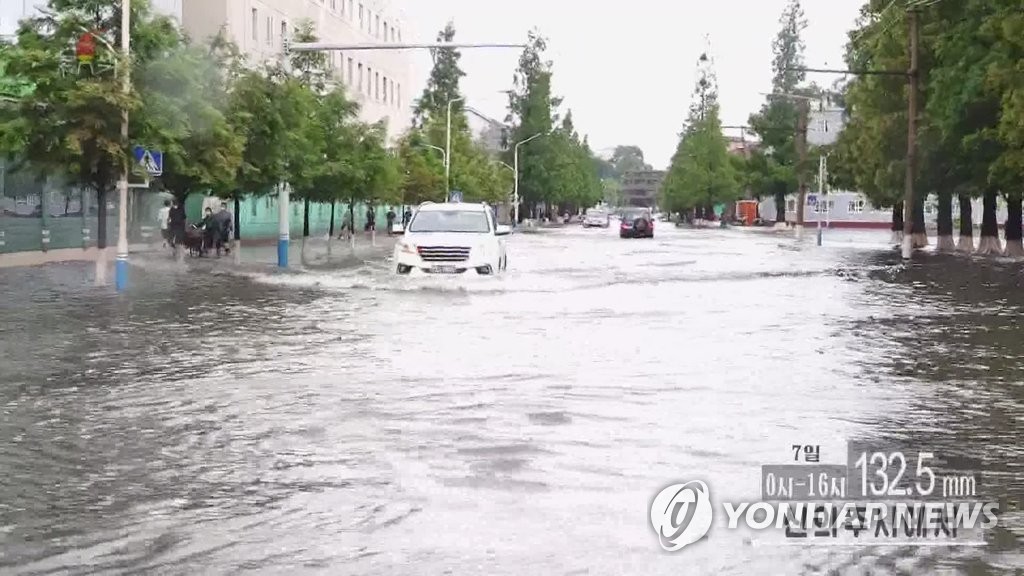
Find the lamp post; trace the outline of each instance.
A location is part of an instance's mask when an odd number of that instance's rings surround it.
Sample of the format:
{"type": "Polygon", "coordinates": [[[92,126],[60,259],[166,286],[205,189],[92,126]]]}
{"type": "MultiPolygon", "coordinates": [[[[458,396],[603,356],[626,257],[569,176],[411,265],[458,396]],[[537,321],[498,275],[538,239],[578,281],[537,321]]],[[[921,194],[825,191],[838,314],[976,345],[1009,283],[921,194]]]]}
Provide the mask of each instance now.
{"type": "MultiPolygon", "coordinates": [[[[128,160],[125,159],[122,169],[121,179],[118,184],[119,194],[119,203],[117,255],[115,267],[115,284],[117,292],[123,291],[127,288],[128,272],[128,254],[129,250],[127,232],[128,221],[127,216],[128,192],[128,160]]],[[[122,91],[126,96],[131,92],[130,77],[130,65],[128,61],[130,54],[130,0],[122,0],[121,37],[121,45],[124,61],[122,68],[122,91]]],[[[126,146],[128,142],[128,111],[126,107],[122,112],[121,136],[126,146]]]]}
{"type": "Polygon", "coordinates": [[[446,200],[450,190],[450,175],[451,153],[451,121],[452,105],[463,100],[463,97],[458,97],[448,101],[447,106],[447,121],[446,138],[445,161],[445,192],[446,200]]]}
{"type": "Polygon", "coordinates": [[[513,225],[518,225],[520,212],[519,211],[520,200],[519,195],[519,147],[541,136],[545,135],[545,133],[538,133],[515,144],[514,149],[514,166],[513,164],[514,180],[513,207],[514,214],[513,225]]]}

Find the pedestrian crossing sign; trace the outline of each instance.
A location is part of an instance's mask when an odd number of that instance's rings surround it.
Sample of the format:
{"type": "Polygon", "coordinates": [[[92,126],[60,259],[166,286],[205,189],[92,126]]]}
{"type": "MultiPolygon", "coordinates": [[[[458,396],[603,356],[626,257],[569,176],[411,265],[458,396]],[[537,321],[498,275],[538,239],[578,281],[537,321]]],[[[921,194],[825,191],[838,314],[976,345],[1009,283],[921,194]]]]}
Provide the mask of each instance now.
{"type": "Polygon", "coordinates": [[[141,146],[135,146],[133,149],[133,155],[135,160],[146,172],[149,176],[158,176],[162,175],[163,169],[163,163],[162,152],[147,149],[141,146]]]}

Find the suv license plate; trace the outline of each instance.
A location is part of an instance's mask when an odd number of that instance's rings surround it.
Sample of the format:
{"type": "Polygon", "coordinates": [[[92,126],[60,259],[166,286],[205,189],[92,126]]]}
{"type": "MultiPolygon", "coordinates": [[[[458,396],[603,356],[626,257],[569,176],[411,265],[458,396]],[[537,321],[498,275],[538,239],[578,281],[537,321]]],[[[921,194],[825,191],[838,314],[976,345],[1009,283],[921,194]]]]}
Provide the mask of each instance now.
{"type": "Polygon", "coordinates": [[[430,273],[443,274],[453,274],[457,273],[457,269],[453,266],[433,266],[429,268],[430,273]]]}

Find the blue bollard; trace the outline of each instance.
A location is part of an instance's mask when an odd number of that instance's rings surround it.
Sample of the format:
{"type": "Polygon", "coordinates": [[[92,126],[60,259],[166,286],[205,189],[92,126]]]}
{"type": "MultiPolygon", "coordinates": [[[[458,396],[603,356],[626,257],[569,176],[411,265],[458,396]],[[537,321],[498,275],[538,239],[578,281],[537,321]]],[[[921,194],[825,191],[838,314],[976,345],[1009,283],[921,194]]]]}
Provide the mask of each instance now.
{"type": "Polygon", "coordinates": [[[280,268],[288,268],[288,259],[290,232],[289,213],[289,191],[287,185],[281,184],[278,188],[279,218],[278,264],[280,268]]]}
{"type": "Polygon", "coordinates": [[[128,279],[128,254],[118,254],[115,263],[115,287],[118,292],[122,292],[127,289],[128,279]]]}
{"type": "Polygon", "coordinates": [[[278,266],[281,268],[288,268],[289,237],[287,235],[283,235],[279,237],[278,246],[278,266]]]}

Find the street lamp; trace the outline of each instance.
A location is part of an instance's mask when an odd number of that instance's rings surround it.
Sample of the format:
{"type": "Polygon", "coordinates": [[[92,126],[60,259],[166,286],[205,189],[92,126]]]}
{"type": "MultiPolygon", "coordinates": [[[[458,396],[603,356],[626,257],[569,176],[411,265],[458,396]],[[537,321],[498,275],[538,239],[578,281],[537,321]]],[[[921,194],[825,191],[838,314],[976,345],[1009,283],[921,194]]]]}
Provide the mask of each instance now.
{"type": "Polygon", "coordinates": [[[446,199],[450,191],[450,175],[451,153],[451,122],[452,104],[464,100],[463,96],[448,101],[447,106],[447,123],[446,138],[445,161],[445,177],[446,185],[445,189],[446,199]]]}
{"type": "Polygon", "coordinates": [[[514,181],[513,208],[514,212],[513,225],[518,225],[519,219],[519,207],[520,203],[519,192],[519,147],[539,137],[546,135],[548,133],[538,133],[519,142],[514,145],[514,164],[513,168],[514,174],[514,181]]]}
{"type": "Polygon", "coordinates": [[[423,143],[421,146],[435,150],[439,151],[442,155],[443,162],[447,165],[447,153],[445,149],[435,145],[423,143]]]}

